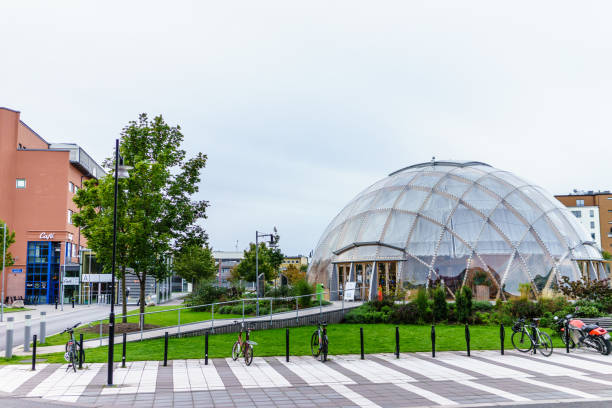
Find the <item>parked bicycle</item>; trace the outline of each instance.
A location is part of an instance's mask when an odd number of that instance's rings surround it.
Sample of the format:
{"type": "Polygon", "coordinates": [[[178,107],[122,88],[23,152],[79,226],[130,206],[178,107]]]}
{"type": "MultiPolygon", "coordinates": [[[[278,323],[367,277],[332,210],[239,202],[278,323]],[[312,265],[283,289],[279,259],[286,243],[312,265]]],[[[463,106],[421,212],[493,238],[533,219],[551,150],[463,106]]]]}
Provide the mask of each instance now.
{"type": "Polygon", "coordinates": [[[66,351],[64,357],[66,361],[70,363],[66,369],[67,371],[71,366],[76,373],[76,364],[80,362],[84,362],[85,358],[85,352],[81,348],[80,342],[77,342],[74,336],[74,329],[82,323],[78,322],[73,326],[66,329],[61,334],[68,332],[70,334],[70,338],[66,344],[65,349],[66,351]]]}
{"type": "Polygon", "coordinates": [[[551,355],[553,351],[553,346],[551,338],[547,333],[540,331],[539,326],[539,319],[532,319],[531,323],[527,324],[524,318],[519,318],[515,323],[512,328],[513,333],[511,337],[512,344],[517,351],[523,352],[527,352],[531,351],[534,355],[539,348],[541,354],[547,357],[551,355]]]}
{"type": "Polygon", "coordinates": [[[326,328],[327,324],[326,322],[317,322],[317,328],[313,334],[311,338],[311,348],[312,354],[315,359],[320,357],[321,361],[326,361],[328,352],[328,340],[326,328]]]}
{"type": "MultiPolygon", "coordinates": [[[[253,357],[253,346],[257,345],[257,343],[250,340],[250,333],[251,329],[248,325],[245,330],[245,323],[240,321],[241,327],[238,336],[238,340],[234,344],[232,348],[232,358],[235,362],[240,356],[244,357],[245,364],[248,366],[252,363],[253,357]],[[245,337],[243,340],[243,332],[245,332],[245,337]]],[[[238,324],[238,321],[234,321],[235,324],[238,324]]]]}

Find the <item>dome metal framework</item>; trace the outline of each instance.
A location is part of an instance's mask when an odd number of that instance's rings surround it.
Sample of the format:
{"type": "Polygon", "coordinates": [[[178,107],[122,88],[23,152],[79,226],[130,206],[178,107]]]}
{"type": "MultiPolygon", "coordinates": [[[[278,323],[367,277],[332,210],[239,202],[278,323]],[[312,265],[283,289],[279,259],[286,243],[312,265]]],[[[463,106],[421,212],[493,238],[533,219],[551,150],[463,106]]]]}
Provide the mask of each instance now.
{"type": "Polygon", "coordinates": [[[480,162],[433,161],[404,168],[375,183],[356,196],[332,221],[323,234],[316,248],[308,275],[310,281],[324,283],[332,289],[343,288],[346,282],[357,281],[358,293],[363,297],[374,298],[379,285],[388,291],[428,286],[435,282],[443,282],[451,297],[460,286],[488,287],[485,298],[506,298],[520,293],[520,284],[529,284],[536,295],[543,290],[556,288],[563,275],[574,281],[582,278],[599,279],[608,273],[601,263],[601,253],[575,218],[561,203],[545,190],[510,173],[480,162]]]}

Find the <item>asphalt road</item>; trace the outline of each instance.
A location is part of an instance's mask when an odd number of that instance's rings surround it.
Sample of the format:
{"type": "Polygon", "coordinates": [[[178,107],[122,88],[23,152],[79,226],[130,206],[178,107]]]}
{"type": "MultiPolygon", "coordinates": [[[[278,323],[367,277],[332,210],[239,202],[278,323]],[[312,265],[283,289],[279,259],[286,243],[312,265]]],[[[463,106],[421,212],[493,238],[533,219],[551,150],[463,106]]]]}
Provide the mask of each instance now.
{"type": "MultiPolygon", "coordinates": [[[[83,324],[108,317],[110,310],[110,305],[92,305],[90,306],[81,306],[73,311],[70,306],[64,306],[65,312],[47,311],[46,322],[46,335],[49,336],[60,332],[68,327],[80,322],[83,324]]],[[[13,347],[24,344],[25,326],[24,321],[18,321],[14,323],[13,347]]],[[[36,334],[40,339],[40,321],[38,318],[41,312],[33,310],[27,313],[32,314],[31,335],[36,334]]],[[[4,358],[4,351],[6,348],[6,327],[0,327],[0,348],[1,354],[4,358]]],[[[5,314],[5,318],[12,315],[10,314],[5,314]]],[[[115,310],[120,312],[120,305],[119,310],[115,310]]]]}

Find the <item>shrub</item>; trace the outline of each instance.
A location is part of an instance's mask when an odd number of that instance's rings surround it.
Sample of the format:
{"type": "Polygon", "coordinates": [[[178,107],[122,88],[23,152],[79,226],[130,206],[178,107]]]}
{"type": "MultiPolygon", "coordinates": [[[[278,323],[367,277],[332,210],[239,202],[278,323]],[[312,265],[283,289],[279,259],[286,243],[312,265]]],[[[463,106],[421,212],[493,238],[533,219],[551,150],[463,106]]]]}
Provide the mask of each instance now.
{"type": "Polygon", "coordinates": [[[427,293],[425,289],[422,288],[418,290],[416,299],[414,302],[416,305],[418,313],[418,318],[420,322],[424,322],[426,318],[427,313],[428,301],[427,293]]]}
{"type": "Polygon", "coordinates": [[[417,306],[415,302],[411,302],[409,303],[400,305],[393,310],[390,317],[390,322],[397,324],[416,324],[419,319],[419,314],[417,306]]]}
{"type": "MultiPolygon", "coordinates": [[[[186,306],[195,306],[209,304],[227,300],[227,295],[228,289],[223,287],[216,286],[211,282],[201,282],[195,290],[187,298],[185,302],[186,306]]],[[[193,310],[203,310],[210,309],[210,307],[201,307],[193,310]]]]}
{"type": "Polygon", "coordinates": [[[610,288],[608,279],[598,280],[582,280],[570,281],[569,277],[563,275],[562,279],[562,283],[560,286],[560,290],[567,296],[576,299],[598,300],[612,295],[612,288],[610,288]]]}
{"type": "MultiPolygon", "coordinates": [[[[315,291],[313,286],[308,283],[306,279],[302,279],[295,283],[293,287],[293,296],[300,296],[309,294],[313,294],[315,291]]],[[[312,300],[312,296],[304,296],[299,298],[298,302],[300,307],[305,308],[311,306],[312,300]]]]}
{"type": "Polygon", "coordinates": [[[466,323],[472,313],[472,293],[471,289],[467,286],[463,286],[462,288],[456,296],[456,313],[457,321],[462,323],[466,323]]]}
{"type": "Polygon", "coordinates": [[[494,307],[490,302],[486,301],[474,301],[472,305],[474,312],[488,312],[492,311],[494,307]]]}
{"type": "Polygon", "coordinates": [[[533,318],[540,317],[542,314],[541,303],[533,302],[525,298],[519,298],[517,299],[512,299],[508,302],[510,306],[509,311],[511,316],[515,318],[525,317],[526,318],[533,318]]]}
{"type": "Polygon", "coordinates": [[[433,292],[433,316],[436,321],[440,322],[446,320],[448,314],[448,310],[445,291],[442,287],[437,287],[433,292]]]}

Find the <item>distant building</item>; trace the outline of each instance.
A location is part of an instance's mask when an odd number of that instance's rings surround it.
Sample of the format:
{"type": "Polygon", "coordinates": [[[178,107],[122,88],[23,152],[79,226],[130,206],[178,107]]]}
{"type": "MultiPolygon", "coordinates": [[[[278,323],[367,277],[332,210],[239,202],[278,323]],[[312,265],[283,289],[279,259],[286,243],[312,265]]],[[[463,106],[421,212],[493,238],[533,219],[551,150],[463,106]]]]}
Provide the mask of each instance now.
{"type": "Polygon", "coordinates": [[[299,269],[303,265],[308,265],[308,259],[306,256],[300,255],[296,255],[298,256],[286,256],[280,266],[280,269],[281,273],[285,271],[286,270],[288,266],[292,265],[299,269]]]}
{"type": "Polygon", "coordinates": [[[213,251],[213,258],[215,259],[215,263],[218,269],[217,276],[217,281],[220,286],[229,286],[229,280],[232,268],[238,264],[244,257],[244,253],[236,251],[213,251]]]}
{"type": "Polygon", "coordinates": [[[612,193],[609,191],[579,191],[575,190],[571,194],[554,196],[560,201],[569,209],[585,228],[585,229],[601,249],[608,252],[612,252],[612,193]]]}

